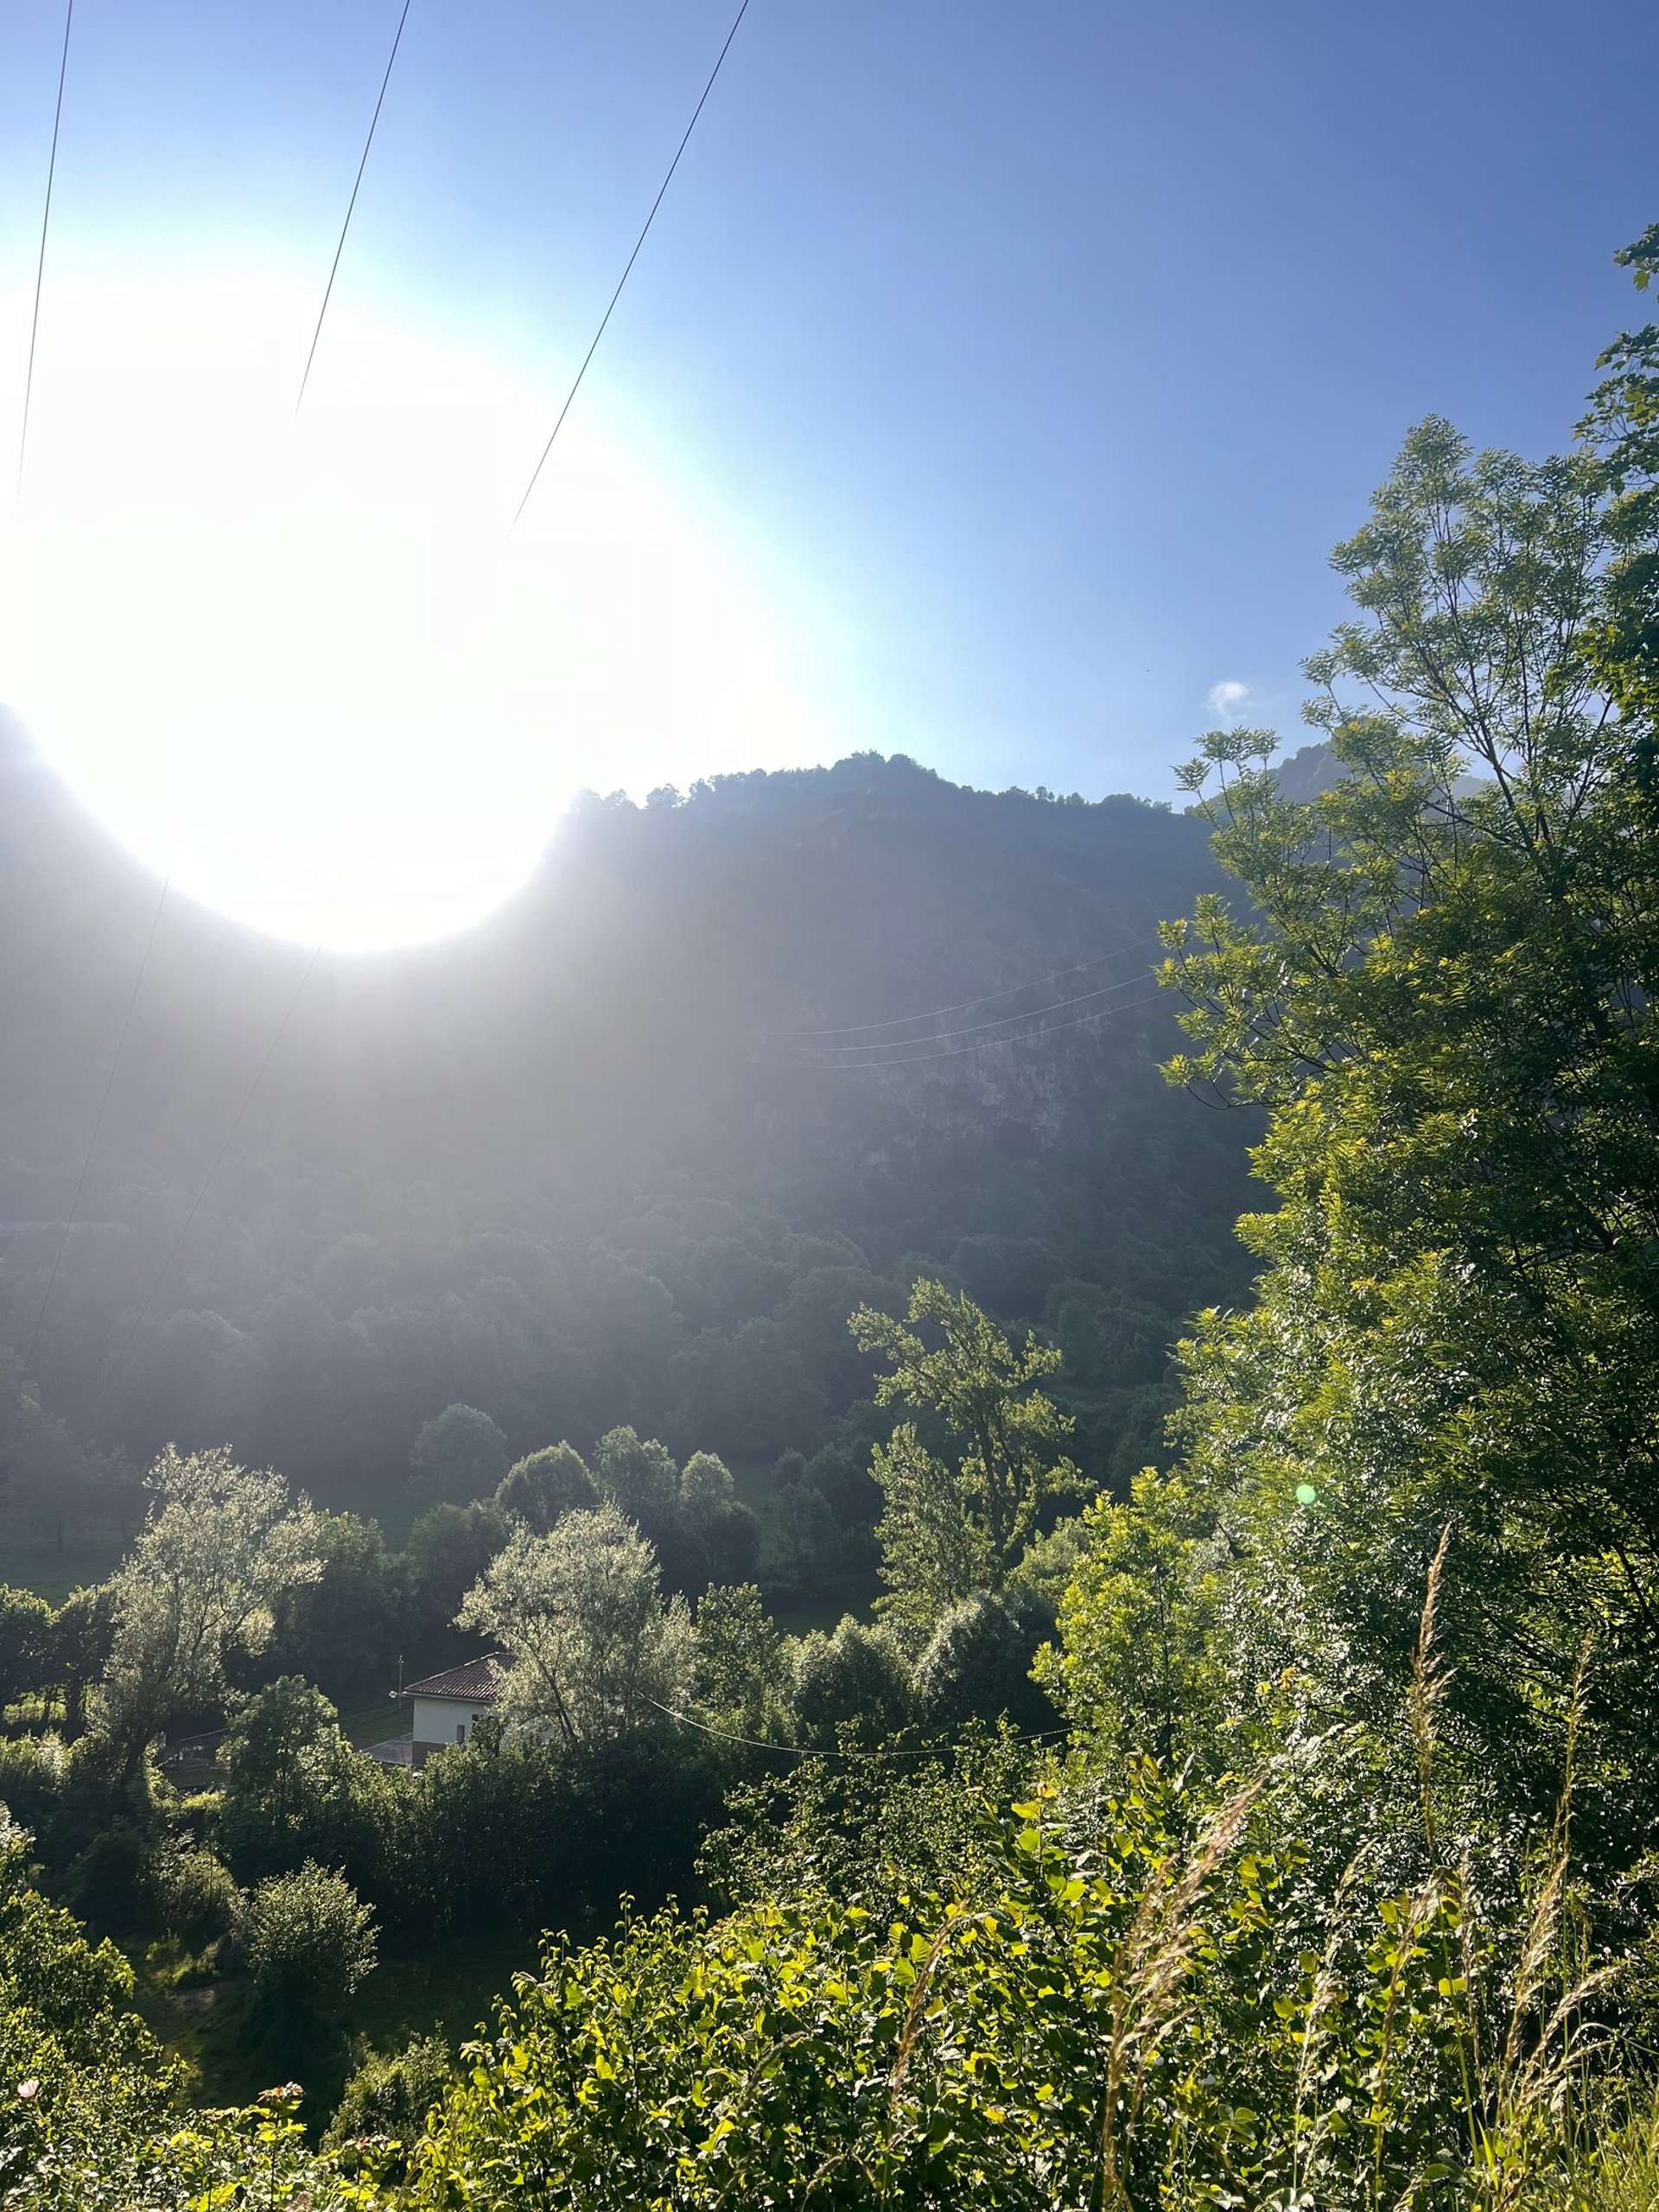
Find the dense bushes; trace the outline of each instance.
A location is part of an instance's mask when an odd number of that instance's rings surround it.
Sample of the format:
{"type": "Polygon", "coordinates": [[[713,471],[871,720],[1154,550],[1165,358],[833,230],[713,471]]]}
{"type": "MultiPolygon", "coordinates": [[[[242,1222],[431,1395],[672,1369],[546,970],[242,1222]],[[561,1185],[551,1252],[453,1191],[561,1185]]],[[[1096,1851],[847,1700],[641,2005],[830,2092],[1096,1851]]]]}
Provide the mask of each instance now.
{"type": "Polygon", "coordinates": [[[328,2131],[328,2142],[337,2149],[353,2145],[359,2138],[385,2138],[400,2147],[388,2161],[400,2179],[407,2161],[407,2152],[424,2132],[427,2116],[450,2088],[454,2071],[448,2046],[436,2036],[416,2036],[395,2055],[372,2054],[349,2079],[328,2131]]]}
{"type": "Polygon", "coordinates": [[[256,1994],[272,2016],[288,2024],[334,2022],[375,1962],[378,1949],[371,1909],[362,1905],[345,1878],[308,1860],[295,1872],[270,1877],[256,1886],[243,1913],[242,1943],[256,1994]]]}
{"type": "MultiPolygon", "coordinates": [[[[280,2105],[249,2113],[185,2117],[179,2109],[186,2069],[166,2056],[131,2008],[132,1972],[110,1943],[91,1946],[67,1911],[46,1901],[26,1878],[24,1839],[9,1827],[0,1837],[0,2196],[11,2212],[172,2212],[182,2204],[233,2203],[245,2186],[264,2186],[272,2204],[315,2177],[299,2130],[280,2105]]],[[[319,2212],[331,2202],[324,2186],[312,2200],[319,2212]]]]}
{"type": "Polygon", "coordinates": [[[243,1896],[229,1870],[213,1853],[198,1847],[183,1846],[158,1851],[148,1869],[149,1883],[162,1928],[192,1954],[205,1953],[242,1923],[243,1896]]]}
{"type": "Polygon", "coordinates": [[[1547,1869],[1529,1919],[1493,1915],[1470,1878],[1419,1859],[1417,1882],[1402,1891],[1363,1859],[1328,1874],[1285,1819],[1273,1775],[1200,1808],[1147,1763],[1120,1795],[1042,1790],[994,1832],[992,1857],[975,1887],[892,1899],[806,1885],[755,1902],[712,1929],[671,1916],[628,1926],[612,1944],[550,1948],[543,1979],[523,1986],[481,2063],[454,2091],[419,2165],[418,2202],[504,2208],[537,2198],[601,2208],[781,2203],[925,2208],[1315,2204],[1332,2211],[1516,2200],[1553,2158],[1551,2113],[1592,2047],[1561,1981],[1556,1870],[1547,1869]]]}

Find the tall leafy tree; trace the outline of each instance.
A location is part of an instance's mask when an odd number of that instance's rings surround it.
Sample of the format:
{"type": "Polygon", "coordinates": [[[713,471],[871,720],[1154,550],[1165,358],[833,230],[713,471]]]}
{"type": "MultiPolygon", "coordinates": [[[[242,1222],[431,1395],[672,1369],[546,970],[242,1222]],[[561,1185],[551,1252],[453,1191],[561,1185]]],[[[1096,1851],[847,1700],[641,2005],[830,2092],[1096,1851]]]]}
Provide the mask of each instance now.
{"type": "Polygon", "coordinates": [[[1077,1470],[1061,1451],[1073,1426],[1040,1387],[1063,1363],[1062,1354],[1028,1338],[1016,1344],[969,1297],[925,1279],[912,1287],[905,1322],[867,1306],[855,1312],[849,1325],[861,1350],[886,1357],[892,1369],[876,1386],[879,1404],[900,1404],[940,1421],[951,1442],[948,1459],[931,1450],[914,1421],[902,1421],[873,1454],[873,1471],[887,1507],[877,1529],[887,1609],[916,1629],[925,1629],[952,1605],[978,1591],[1002,1588],[1033,1535],[1043,1500],[1077,1486],[1077,1470]]]}
{"type": "Polygon", "coordinates": [[[1659,1599],[1659,820],[1643,785],[1649,722],[1611,697],[1600,665],[1615,552],[1607,468],[1588,450],[1538,464],[1471,450],[1447,423],[1431,419],[1412,433],[1366,526],[1334,555],[1359,613],[1307,666],[1319,693],[1311,711],[1345,773],[1331,791],[1297,805],[1278,786],[1269,733],[1212,732],[1184,779],[1215,825],[1217,852],[1250,895],[1244,915],[1211,898],[1166,936],[1197,1048],[1171,1075],[1265,1104],[1272,1119],[1255,1162],[1281,1202],[1243,1227],[1264,1269],[1249,1312],[1206,1317],[1187,1356],[1188,1484],[1226,1504],[1233,1538],[1255,1561],[1256,1659],[1316,1655],[1359,1692],[1399,1681],[1414,1635],[1417,1591],[1442,1527],[1453,1525],[1443,1624],[1458,1653],[1458,1699],[1490,1744],[1530,1758],[1541,1719],[1564,1715],[1585,1637],[1599,1647],[1599,1715],[1646,1763],[1659,1599]]]}
{"type": "Polygon", "coordinates": [[[601,1437],[595,1449],[593,1472],[600,1491],[629,1517],[653,1535],[673,1521],[679,1494],[679,1471],[669,1450],[656,1439],[641,1439],[632,1427],[622,1426],[601,1437]]]}
{"type": "Polygon", "coordinates": [[[1192,1499],[1179,1476],[1162,1478],[1148,1468],[1134,1478],[1128,1500],[1100,1499],[1084,1516],[1087,1541],[1059,1606],[1059,1639],[1038,1656],[1037,1676],[1065,1708],[1077,1731],[1112,1751],[1150,1751],[1168,1764],[1209,1741],[1224,1693],[1217,1648],[1224,1557],[1207,1503],[1192,1499]]]}
{"type": "Polygon", "coordinates": [[[512,1466],[495,1492],[494,1504],[504,1516],[524,1520],[535,1532],[546,1535],[567,1511],[591,1508],[599,1503],[599,1492],[583,1459],[567,1440],[527,1455],[512,1466]]]}
{"type": "Polygon", "coordinates": [[[226,1662],[233,1653],[259,1652],[273,1633],[273,1609],[286,1592],[319,1578],[315,1516],[304,1497],[294,1502],[282,1477],[271,1471],[249,1472],[224,1447],[187,1455],[170,1446],[158,1458],[147,1479],[152,1499],[145,1527],[111,1586],[111,1644],[105,1681],[105,1718],[111,1732],[136,1751],[176,1713],[198,1713],[220,1706],[226,1694],[226,1662]]]}
{"type": "Polygon", "coordinates": [[[45,1688],[51,1679],[53,1613],[49,1605],[34,1593],[0,1584],[0,1707],[45,1688]]]}
{"type": "Polygon", "coordinates": [[[510,1453],[506,1438],[496,1422],[479,1408],[454,1402],[422,1426],[410,1452],[410,1467],[420,1486],[435,1500],[463,1506],[492,1495],[508,1472],[510,1453]]]}
{"type": "Polygon", "coordinates": [[[693,1656],[690,1614],[683,1599],[662,1599],[655,1551],[613,1502],[594,1510],[569,1512],[544,1536],[520,1524],[465,1598],[457,1623],[495,1638],[512,1659],[504,1701],[506,1717],[570,1746],[611,1738],[652,1722],[683,1699],[693,1656]]]}
{"type": "Polygon", "coordinates": [[[760,1590],[753,1583],[709,1587],[696,1607],[693,1689],[699,1704],[729,1726],[753,1738],[765,1731],[784,1736],[790,1676],[789,1656],[784,1640],[765,1607],[760,1590]]]}
{"type": "MultiPolygon", "coordinates": [[[[1604,456],[1614,496],[1608,516],[1613,550],[1602,619],[1592,639],[1592,654],[1599,673],[1622,709],[1650,733],[1659,717],[1659,323],[1621,334],[1600,358],[1607,374],[1592,396],[1580,433],[1604,456]]],[[[1637,289],[1648,292],[1659,269],[1659,223],[1616,257],[1632,270],[1637,289]]],[[[1659,766],[1652,744],[1639,744],[1635,762],[1644,791],[1653,795],[1659,766]]]]}

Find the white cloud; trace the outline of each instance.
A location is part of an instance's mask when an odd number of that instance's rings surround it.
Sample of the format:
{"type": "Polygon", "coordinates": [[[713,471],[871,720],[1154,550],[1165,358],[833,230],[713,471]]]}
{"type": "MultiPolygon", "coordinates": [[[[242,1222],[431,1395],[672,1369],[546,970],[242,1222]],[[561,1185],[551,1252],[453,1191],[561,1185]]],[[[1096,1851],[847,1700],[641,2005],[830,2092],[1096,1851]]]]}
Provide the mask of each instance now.
{"type": "Polygon", "coordinates": [[[1237,679],[1224,679],[1213,684],[1207,694],[1208,705],[1213,713],[1236,720],[1240,718],[1250,698],[1250,686],[1237,679]]]}

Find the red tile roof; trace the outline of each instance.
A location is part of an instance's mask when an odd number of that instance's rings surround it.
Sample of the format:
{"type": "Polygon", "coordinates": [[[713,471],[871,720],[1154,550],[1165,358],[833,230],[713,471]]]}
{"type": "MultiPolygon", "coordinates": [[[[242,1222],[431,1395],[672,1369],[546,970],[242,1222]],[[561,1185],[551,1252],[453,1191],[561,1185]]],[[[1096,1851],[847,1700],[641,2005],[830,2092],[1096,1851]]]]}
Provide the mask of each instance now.
{"type": "Polygon", "coordinates": [[[511,1662],[502,1654],[488,1654],[406,1686],[403,1695],[454,1700],[477,1705],[493,1704],[500,1695],[501,1680],[511,1662]]]}

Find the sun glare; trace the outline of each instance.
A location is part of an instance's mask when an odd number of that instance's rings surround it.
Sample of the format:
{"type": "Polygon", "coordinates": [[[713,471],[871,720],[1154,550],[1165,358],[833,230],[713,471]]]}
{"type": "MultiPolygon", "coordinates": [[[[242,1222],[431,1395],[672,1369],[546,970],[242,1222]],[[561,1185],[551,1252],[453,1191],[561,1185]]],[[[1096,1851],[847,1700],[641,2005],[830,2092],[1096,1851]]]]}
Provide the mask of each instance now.
{"type": "Polygon", "coordinates": [[[533,868],[561,810],[578,789],[645,791],[712,772],[817,758],[803,710],[779,670],[775,628],[705,522],[572,418],[518,531],[506,525],[549,424],[548,403],[477,362],[334,308],[301,419],[293,401],[315,303],[281,284],[181,283],[59,288],[44,312],[26,480],[0,571],[0,691],[64,775],[129,848],[183,890],[259,928],[305,943],[368,951],[462,929],[506,898],[533,868]]]}

